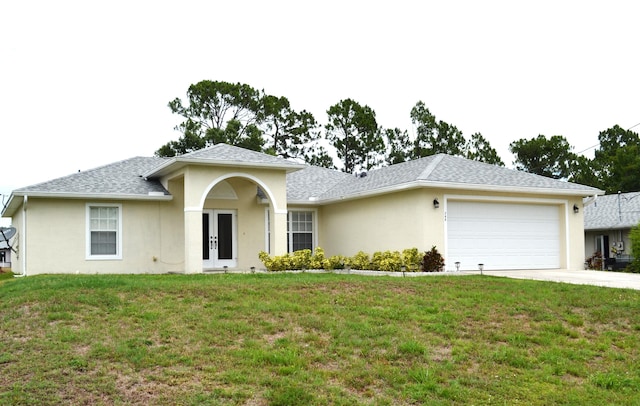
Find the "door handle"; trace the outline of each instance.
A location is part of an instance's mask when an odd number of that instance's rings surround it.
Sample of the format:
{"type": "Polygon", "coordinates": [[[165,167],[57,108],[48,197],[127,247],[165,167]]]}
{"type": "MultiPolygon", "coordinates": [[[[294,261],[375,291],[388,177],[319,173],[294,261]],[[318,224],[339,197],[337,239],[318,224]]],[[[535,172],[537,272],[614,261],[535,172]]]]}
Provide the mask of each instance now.
{"type": "Polygon", "coordinates": [[[210,249],[214,248],[213,247],[213,237],[210,237],[210,249]]]}
{"type": "Polygon", "coordinates": [[[215,236],[214,239],[214,249],[217,249],[217,236],[215,236]]]}

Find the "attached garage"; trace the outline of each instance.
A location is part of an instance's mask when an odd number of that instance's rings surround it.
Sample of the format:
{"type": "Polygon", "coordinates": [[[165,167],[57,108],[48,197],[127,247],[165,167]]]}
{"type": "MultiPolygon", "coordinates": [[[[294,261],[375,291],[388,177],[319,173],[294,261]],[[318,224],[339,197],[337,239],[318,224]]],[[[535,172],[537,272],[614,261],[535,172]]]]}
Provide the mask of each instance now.
{"type": "Polygon", "coordinates": [[[557,204],[545,204],[448,200],[446,211],[447,270],[455,270],[455,262],[460,262],[460,270],[476,270],[481,262],[486,270],[557,269],[561,267],[561,210],[564,206],[557,204]]]}

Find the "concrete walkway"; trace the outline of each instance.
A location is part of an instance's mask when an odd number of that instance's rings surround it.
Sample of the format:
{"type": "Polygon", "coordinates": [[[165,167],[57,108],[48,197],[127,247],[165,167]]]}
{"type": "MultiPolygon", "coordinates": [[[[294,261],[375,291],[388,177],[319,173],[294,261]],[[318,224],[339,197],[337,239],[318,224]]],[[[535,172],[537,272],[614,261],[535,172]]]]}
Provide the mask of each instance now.
{"type": "Polygon", "coordinates": [[[545,281],[559,282],[575,284],[590,285],[618,288],[624,288],[640,290],[640,274],[613,272],[609,272],[586,270],[571,271],[565,270],[515,270],[513,271],[484,271],[483,274],[492,276],[545,281]]]}

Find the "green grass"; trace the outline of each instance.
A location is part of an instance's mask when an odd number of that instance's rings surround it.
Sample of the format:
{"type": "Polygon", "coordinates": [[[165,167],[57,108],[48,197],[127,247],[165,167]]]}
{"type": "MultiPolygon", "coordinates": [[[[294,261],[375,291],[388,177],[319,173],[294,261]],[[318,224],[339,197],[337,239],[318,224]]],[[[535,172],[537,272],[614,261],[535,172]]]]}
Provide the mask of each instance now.
{"type": "Polygon", "coordinates": [[[40,276],[0,281],[0,404],[95,404],[268,405],[329,404],[334,405],[387,404],[529,404],[640,404],[640,292],[636,291],[476,276],[438,276],[415,278],[368,277],[327,274],[282,274],[278,275],[40,276]]]}

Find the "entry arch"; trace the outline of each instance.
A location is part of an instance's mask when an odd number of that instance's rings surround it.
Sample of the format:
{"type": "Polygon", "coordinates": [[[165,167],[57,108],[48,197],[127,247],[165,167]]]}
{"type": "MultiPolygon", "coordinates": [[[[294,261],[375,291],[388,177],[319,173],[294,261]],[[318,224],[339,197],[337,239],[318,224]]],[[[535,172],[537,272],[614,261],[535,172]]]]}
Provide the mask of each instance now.
{"type": "Polygon", "coordinates": [[[201,196],[198,209],[203,210],[205,202],[210,191],[219,183],[231,178],[243,178],[251,180],[259,186],[264,191],[273,207],[275,214],[287,214],[286,202],[282,205],[284,208],[279,205],[271,189],[259,178],[251,174],[240,172],[235,172],[231,173],[227,173],[216,178],[206,187],[204,189],[202,196],[201,196]]]}

